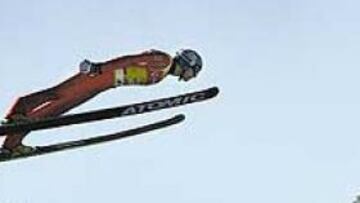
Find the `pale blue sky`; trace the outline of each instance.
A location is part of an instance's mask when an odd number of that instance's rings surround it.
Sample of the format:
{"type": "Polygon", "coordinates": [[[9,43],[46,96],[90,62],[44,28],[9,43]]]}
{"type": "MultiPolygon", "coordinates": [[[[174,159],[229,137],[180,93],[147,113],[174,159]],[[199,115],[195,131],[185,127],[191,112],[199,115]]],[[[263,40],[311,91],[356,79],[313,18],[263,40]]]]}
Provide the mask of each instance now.
{"type": "Polygon", "coordinates": [[[180,48],[189,47],[200,50],[207,64],[198,79],[187,83],[179,83],[175,78],[168,78],[159,85],[143,88],[120,88],[106,92],[72,112],[77,112],[162,97],[217,85],[223,90],[217,99],[205,104],[94,124],[34,133],[27,138],[27,144],[44,144],[76,139],[111,132],[136,126],[184,112],[187,116],[186,122],[178,126],[126,140],[77,150],[8,163],[0,165],[0,203],[34,202],[38,203],[87,202],[159,202],[216,203],[223,202],[328,203],[351,202],[360,191],[360,152],[358,148],[360,141],[360,97],[358,93],[360,70],[360,63],[358,54],[360,50],[359,1],[351,0],[336,1],[332,0],[270,0],[176,1],[117,1],[113,0],[49,1],[2,0],[0,4],[0,75],[0,112],[3,116],[16,97],[56,84],[76,72],[78,63],[86,57],[97,62],[124,54],[137,53],[152,47],[173,53],[180,48]]]}

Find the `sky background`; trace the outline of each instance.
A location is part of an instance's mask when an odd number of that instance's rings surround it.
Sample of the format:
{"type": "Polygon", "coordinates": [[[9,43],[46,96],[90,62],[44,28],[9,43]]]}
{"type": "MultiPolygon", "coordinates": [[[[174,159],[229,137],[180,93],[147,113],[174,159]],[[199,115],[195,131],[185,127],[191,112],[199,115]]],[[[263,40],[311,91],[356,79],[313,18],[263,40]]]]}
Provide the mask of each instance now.
{"type": "Polygon", "coordinates": [[[204,57],[205,67],[197,79],[187,83],[181,83],[170,77],[158,85],[147,87],[124,87],[106,92],[71,112],[109,107],[183,93],[216,85],[220,87],[221,93],[217,99],[205,103],[159,112],[98,123],[32,133],[26,140],[26,144],[41,145],[82,138],[121,130],[169,117],[178,113],[186,113],[187,120],[180,125],[128,139],[66,152],[0,164],[0,203],[125,202],[217,203],[222,202],[325,203],[345,203],[353,201],[360,192],[360,98],[358,91],[360,84],[360,60],[358,54],[360,50],[359,1],[351,0],[336,1],[332,0],[280,0],[164,1],[122,1],[108,0],[48,1],[2,0],[0,4],[0,97],[0,114],[4,115],[17,97],[55,85],[78,71],[78,65],[85,57],[94,61],[102,61],[126,54],[134,54],[153,48],[160,49],[173,54],[179,49],[188,47],[198,50],[204,57]]]}

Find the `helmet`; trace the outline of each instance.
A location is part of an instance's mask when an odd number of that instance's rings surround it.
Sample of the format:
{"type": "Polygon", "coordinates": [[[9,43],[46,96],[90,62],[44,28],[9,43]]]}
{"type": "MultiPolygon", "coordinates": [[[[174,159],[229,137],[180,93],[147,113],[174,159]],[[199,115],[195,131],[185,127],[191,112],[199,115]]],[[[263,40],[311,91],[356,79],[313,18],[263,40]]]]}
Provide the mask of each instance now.
{"type": "Polygon", "coordinates": [[[175,62],[185,71],[187,69],[192,69],[194,72],[195,77],[200,71],[202,67],[203,64],[201,56],[195,51],[190,49],[183,49],[176,53],[176,55],[174,58],[175,62]]]}

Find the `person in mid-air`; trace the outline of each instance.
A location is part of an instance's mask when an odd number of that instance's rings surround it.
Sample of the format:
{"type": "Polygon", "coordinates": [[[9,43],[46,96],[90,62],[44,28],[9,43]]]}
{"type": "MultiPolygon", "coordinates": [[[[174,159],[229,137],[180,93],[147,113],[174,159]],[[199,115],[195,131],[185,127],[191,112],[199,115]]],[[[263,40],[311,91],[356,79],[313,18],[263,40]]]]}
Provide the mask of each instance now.
{"type": "MultiPolygon", "coordinates": [[[[115,87],[131,85],[150,85],[158,83],[168,75],[176,76],[179,80],[188,81],[197,76],[203,65],[202,59],[196,51],[189,49],[182,49],[173,57],[166,53],[158,50],[153,50],[138,54],[125,56],[99,63],[95,63],[85,60],[79,65],[81,71],[63,82],[53,87],[34,93],[18,98],[8,114],[5,117],[7,123],[14,123],[25,122],[34,119],[39,119],[49,117],[56,117],[85,102],[104,91],[115,87]]],[[[24,154],[32,152],[34,148],[22,144],[22,141],[29,132],[7,134],[1,149],[3,153],[24,154]]]]}

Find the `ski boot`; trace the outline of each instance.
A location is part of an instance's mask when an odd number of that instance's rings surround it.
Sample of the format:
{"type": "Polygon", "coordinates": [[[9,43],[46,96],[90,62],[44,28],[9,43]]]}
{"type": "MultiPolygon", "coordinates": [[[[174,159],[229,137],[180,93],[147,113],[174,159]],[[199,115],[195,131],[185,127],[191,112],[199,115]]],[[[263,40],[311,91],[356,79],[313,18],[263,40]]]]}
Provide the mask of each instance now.
{"type": "MultiPolygon", "coordinates": [[[[29,154],[35,151],[36,149],[36,148],[29,146],[28,146],[21,144],[10,150],[9,150],[12,157],[15,157],[23,155],[29,154]]],[[[9,149],[4,149],[7,150],[9,149]]]]}
{"type": "Polygon", "coordinates": [[[1,119],[0,124],[0,125],[4,125],[9,124],[9,120],[7,119],[1,119]]]}
{"type": "MultiPolygon", "coordinates": [[[[36,149],[32,147],[23,145],[24,144],[20,144],[15,147],[9,148],[6,147],[0,148],[0,154],[3,156],[7,156],[14,157],[31,153],[35,151],[36,149]]],[[[35,119],[30,118],[23,114],[15,114],[13,115],[12,115],[8,118],[4,120],[2,120],[1,125],[7,125],[16,124],[27,123],[32,121],[35,119]]]]}
{"type": "Polygon", "coordinates": [[[10,156],[11,154],[11,150],[9,150],[5,148],[0,148],[0,156],[10,156]]]}

